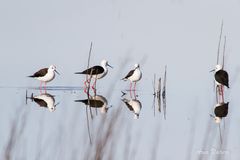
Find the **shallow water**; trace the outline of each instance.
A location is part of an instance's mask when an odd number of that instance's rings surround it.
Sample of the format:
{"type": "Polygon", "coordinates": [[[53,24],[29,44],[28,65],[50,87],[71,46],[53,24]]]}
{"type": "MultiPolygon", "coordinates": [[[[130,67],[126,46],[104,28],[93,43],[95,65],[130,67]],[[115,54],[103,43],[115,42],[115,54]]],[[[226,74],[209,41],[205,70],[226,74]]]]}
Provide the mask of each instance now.
{"type": "MultiPolygon", "coordinates": [[[[130,91],[123,86],[123,90],[115,89],[120,86],[111,86],[107,89],[100,86],[97,90],[97,94],[107,98],[109,110],[103,114],[101,108],[90,108],[80,102],[74,101],[88,98],[82,87],[66,86],[47,86],[47,93],[53,96],[56,106],[56,110],[51,113],[47,107],[41,107],[31,99],[31,94],[34,97],[45,94],[44,90],[42,91],[35,87],[1,88],[0,95],[5,98],[0,102],[3,109],[1,113],[1,141],[0,146],[4,152],[9,141],[9,138],[15,134],[17,139],[11,145],[13,152],[10,156],[17,158],[22,157],[28,159],[40,158],[63,159],[76,158],[85,159],[89,153],[92,156],[96,155],[94,147],[98,146],[100,140],[106,139],[107,143],[103,155],[103,159],[111,155],[117,159],[127,158],[144,159],[152,159],[157,158],[171,159],[177,156],[183,159],[187,158],[194,159],[221,158],[232,159],[239,156],[238,148],[239,146],[237,132],[239,130],[238,123],[238,111],[235,105],[238,102],[231,100],[229,106],[229,115],[221,124],[221,136],[219,131],[219,127],[208,114],[213,114],[213,109],[210,101],[214,102],[214,93],[211,88],[209,92],[213,96],[208,100],[210,103],[206,103],[207,99],[204,100],[200,97],[186,100],[184,95],[176,95],[171,89],[167,90],[167,96],[166,119],[164,118],[163,103],[161,106],[161,112],[159,112],[157,102],[154,103],[153,88],[147,90],[141,89],[141,82],[136,91],[136,99],[141,102],[142,108],[140,112],[139,119],[134,119],[134,113],[128,109],[121,99],[131,99],[130,91]],[[111,135],[109,139],[105,137],[110,130],[111,135]],[[11,128],[15,125],[17,125],[14,134],[11,128]],[[108,128],[113,120],[113,127],[108,128]],[[180,97],[180,101],[176,101],[177,97],[180,97]],[[127,94],[122,95],[122,91],[127,94]],[[174,155],[169,153],[174,152],[174,155]]],[[[90,95],[94,94],[90,89],[90,95]]],[[[134,94],[132,96],[134,100],[134,94]]]]}

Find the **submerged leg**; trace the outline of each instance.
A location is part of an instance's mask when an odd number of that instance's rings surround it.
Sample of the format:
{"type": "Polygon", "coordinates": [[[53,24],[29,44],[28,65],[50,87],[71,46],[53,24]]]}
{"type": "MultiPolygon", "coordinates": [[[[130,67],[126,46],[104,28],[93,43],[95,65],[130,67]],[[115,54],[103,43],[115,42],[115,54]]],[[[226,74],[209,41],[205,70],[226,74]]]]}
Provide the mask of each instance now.
{"type": "Polygon", "coordinates": [[[44,88],[45,90],[44,90],[46,94],[46,83],[45,81],[44,84],[44,88]]]}
{"type": "Polygon", "coordinates": [[[87,93],[88,88],[90,85],[91,80],[90,82],[91,78],[87,79],[84,81],[84,92],[87,93]]]}
{"type": "Polygon", "coordinates": [[[97,80],[96,78],[92,86],[93,91],[94,90],[96,90],[96,86],[97,80]]]}
{"type": "Polygon", "coordinates": [[[86,87],[89,85],[90,81],[91,78],[90,78],[84,81],[85,88],[86,87]]]}
{"type": "Polygon", "coordinates": [[[131,93],[132,86],[132,82],[130,82],[130,91],[131,93]]]}
{"type": "Polygon", "coordinates": [[[41,94],[42,92],[42,81],[40,81],[40,87],[39,88],[41,94]]]}
{"type": "Polygon", "coordinates": [[[133,91],[134,95],[134,99],[136,99],[136,90],[133,91]]]}
{"type": "Polygon", "coordinates": [[[136,81],[134,84],[134,92],[136,89],[136,81]]]}
{"type": "Polygon", "coordinates": [[[218,85],[216,85],[216,90],[215,88],[216,92],[216,101],[218,104],[219,100],[218,89],[218,85]]]}
{"type": "Polygon", "coordinates": [[[224,102],[224,87],[225,86],[221,85],[221,90],[222,102],[224,102]]]}

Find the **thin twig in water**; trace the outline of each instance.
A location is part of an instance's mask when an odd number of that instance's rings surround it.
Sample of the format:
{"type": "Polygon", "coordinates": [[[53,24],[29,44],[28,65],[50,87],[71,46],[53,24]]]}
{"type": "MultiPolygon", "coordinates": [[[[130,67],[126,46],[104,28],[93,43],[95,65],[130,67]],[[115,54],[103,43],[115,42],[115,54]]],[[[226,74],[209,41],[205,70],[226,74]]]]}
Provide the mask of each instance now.
{"type": "Polygon", "coordinates": [[[219,125],[219,129],[220,141],[221,146],[222,144],[222,136],[220,122],[219,125]]]}
{"type": "Polygon", "coordinates": [[[90,131],[89,119],[88,114],[88,108],[86,104],[86,113],[87,123],[88,133],[90,144],[92,144],[91,136],[90,131]]]}
{"type": "MultiPolygon", "coordinates": [[[[92,76],[92,72],[91,70],[90,77],[91,78],[88,78],[88,74],[86,74],[86,80],[88,84],[87,93],[88,99],[89,101],[90,96],[89,98],[89,93],[90,87],[92,76]],[[89,79],[89,83],[88,81],[89,79]]],[[[88,60],[87,69],[89,69],[90,63],[91,55],[93,44],[91,41],[90,48],[88,56],[88,60]]],[[[93,119],[93,115],[92,112],[91,107],[89,107],[91,118],[92,119],[93,119]]]]}
{"type": "MultiPolygon", "coordinates": [[[[219,63],[220,50],[221,40],[223,29],[223,20],[222,20],[220,33],[219,38],[218,46],[217,55],[217,64],[216,65],[220,64],[219,63]]],[[[215,91],[216,86],[215,88],[215,79],[213,82],[213,88],[215,91]]]]}
{"type": "Polygon", "coordinates": [[[226,36],[224,36],[224,42],[223,55],[223,67],[224,69],[225,61],[225,57],[226,43],[226,36]]]}
{"type": "Polygon", "coordinates": [[[161,91],[161,78],[159,78],[158,85],[157,95],[158,107],[158,111],[161,112],[161,95],[160,97],[161,91]]]}
{"type": "Polygon", "coordinates": [[[164,81],[162,94],[163,102],[163,106],[164,118],[166,121],[166,86],[167,72],[167,66],[165,66],[165,68],[164,81]]]}
{"type": "Polygon", "coordinates": [[[153,107],[152,105],[154,112],[154,118],[155,116],[155,104],[156,94],[155,83],[156,75],[154,74],[153,87],[153,97],[154,95],[153,100],[153,107]]]}
{"type": "MultiPolygon", "coordinates": [[[[90,127],[88,113],[88,107],[89,107],[91,118],[92,119],[93,119],[92,110],[91,112],[91,107],[86,105],[86,109],[87,125],[88,133],[90,144],[92,144],[92,142],[90,132],[90,127]]],[[[91,82],[92,74],[91,72],[89,80],[88,78],[88,74],[86,74],[86,81],[88,85],[87,87],[86,85],[87,89],[88,103],[89,105],[90,103],[89,90],[91,82]]],[[[87,69],[89,69],[91,55],[92,49],[92,41],[90,47],[90,48],[88,56],[88,60],[87,69]]]]}
{"type": "Polygon", "coordinates": [[[219,39],[218,45],[217,56],[217,64],[219,64],[219,58],[220,50],[221,40],[223,28],[223,21],[222,19],[221,28],[219,39]]]}

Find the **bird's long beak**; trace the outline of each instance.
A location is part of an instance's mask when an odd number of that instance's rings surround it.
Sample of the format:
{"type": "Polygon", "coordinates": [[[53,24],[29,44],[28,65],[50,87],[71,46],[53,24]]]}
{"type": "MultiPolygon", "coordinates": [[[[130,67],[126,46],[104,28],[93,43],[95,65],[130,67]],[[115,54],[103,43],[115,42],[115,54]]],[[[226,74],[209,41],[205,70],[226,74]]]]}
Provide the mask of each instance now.
{"type": "Polygon", "coordinates": [[[210,115],[210,116],[210,117],[214,118],[216,117],[211,114],[210,115]]]}
{"type": "Polygon", "coordinates": [[[111,65],[107,64],[107,66],[111,67],[112,69],[113,67],[111,65]]]}
{"type": "Polygon", "coordinates": [[[59,76],[60,74],[56,69],[55,71],[59,76]]]}
{"type": "Polygon", "coordinates": [[[212,72],[216,70],[214,69],[212,70],[209,71],[212,72]]]}
{"type": "Polygon", "coordinates": [[[55,107],[61,103],[59,102],[53,106],[55,106],[55,107]]]}

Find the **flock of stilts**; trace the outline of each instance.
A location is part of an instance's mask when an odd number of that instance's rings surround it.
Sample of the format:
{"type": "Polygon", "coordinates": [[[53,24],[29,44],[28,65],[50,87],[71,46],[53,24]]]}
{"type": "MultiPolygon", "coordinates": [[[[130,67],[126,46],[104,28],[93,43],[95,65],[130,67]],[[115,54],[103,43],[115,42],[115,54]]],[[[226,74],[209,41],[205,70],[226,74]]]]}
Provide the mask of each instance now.
{"type": "MultiPolygon", "coordinates": [[[[214,110],[215,116],[211,115],[214,119],[216,123],[220,123],[222,118],[226,117],[228,113],[228,101],[226,104],[224,101],[224,86],[229,88],[229,80],[228,73],[224,70],[222,65],[217,64],[214,70],[215,74],[214,73],[216,88],[216,99],[217,103],[214,110]]],[[[42,89],[42,83],[44,83],[45,90],[45,94],[33,98],[33,100],[41,106],[48,105],[52,106],[48,109],[54,112],[56,105],[54,105],[53,97],[46,93],[46,83],[52,81],[55,77],[55,72],[59,74],[54,65],[52,65],[48,68],[41,69],[29,77],[35,78],[40,81],[40,92],[42,89]],[[45,102],[42,102],[42,99],[45,99],[45,102]]],[[[94,81],[91,87],[95,93],[96,89],[96,85],[97,79],[100,79],[106,76],[108,72],[108,67],[114,68],[105,60],[101,60],[101,65],[97,65],[89,68],[81,72],[77,72],[74,74],[84,74],[88,77],[84,83],[85,87],[84,88],[84,92],[87,93],[87,88],[90,87],[91,80],[93,77],[94,81]]],[[[81,100],[76,100],[76,102],[83,102],[83,103],[91,106],[94,103],[95,106],[100,108],[100,107],[104,106],[101,112],[106,113],[108,108],[107,107],[107,101],[104,96],[96,95],[89,98],[91,99],[81,100]]],[[[142,75],[139,64],[135,64],[134,69],[129,71],[129,72],[122,80],[130,80],[130,94],[132,89],[132,83],[134,83],[133,92],[136,88],[136,83],[141,79],[142,75]]],[[[124,98],[123,101],[132,112],[133,110],[135,114],[135,118],[138,118],[141,107],[141,103],[135,98],[130,100],[124,98]]]]}
{"type": "Polygon", "coordinates": [[[225,103],[224,100],[224,86],[228,88],[229,88],[229,78],[228,74],[224,69],[223,71],[223,66],[219,64],[217,64],[214,70],[211,71],[215,71],[214,78],[215,76],[216,92],[216,99],[217,103],[214,110],[215,116],[211,115],[209,116],[213,117],[216,123],[220,123],[222,118],[226,117],[228,113],[228,106],[229,102],[225,103]]]}
{"type": "MultiPolygon", "coordinates": [[[[74,101],[77,102],[81,102],[85,104],[91,106],[89,107],[101,108],[101,113],[106,113],[110,107],[108,107],[108,103],[106,98],[100,95],[96,95],[96,87],[97,79],[100,79],[106,76],[108,72],[108,67],[114,68],[110,65],[109,65],[107,60],[102,60],[101,65],[97,65],[89,68],[81,72],[75,72],[75,74],[82,74],[86,75],[86,79],[84,82],[84,92],[88,94],[89,95],[89,93],[90,85],[93,90],[95,94],[92,96],[88,96],[88,99],[78,100],[74,101]],[[90,84],[92,79],[94,79],[94,81],[92,85],[90,84]]],[[[56,65],[51,65],[49,68],[45,68],[41,69],[30,76],[28,77],[34,78],[40,81],[40,87],[39,87],[41,94],[42,95],[34,96],[29,97],[41,107],[47,107],[51,112],[55,111],[56,106],[54,96],[50,95],[51,94],[46,93],[46,82],[47,83],[51,81],[55,78],[55,71],[58,75],[59,73],[56,69],[56,65]],[[45,92],[43,95],[42,92],[42,83],[44,83],[44,88],[45,92]]],[[[125,81],[128,80],[130,81],[130,94],[131,96],[132,87],[132,83],[134,83],[134,85],[133,89],[135,98],[130,97],[132,98],[130,100],[125,98],[121,100],[126,104],[126,105],[131,112],[132,110],[134,114],[134,118],[139,118],[139,114],[142,106],[141,107],[141,102],[136,99],[136,93],[135,95],[136,88],[136,84],[142,77],[142,72],[141,72],[139,64],[135,64],[133,69],[129,71],[127,75],[124,78],[120,79],[125,81]]]]}
{"type": "MultiPolygon", "coordinates": [[[[97,79],[101,79],[101,78],[105,77],[108,72],[108,66],[112,68],[114,68],[110,65],[109,65],[107,60],[102,60],[101,63],[101,65],[97,65],[89,68],[81,72],[77,72],[74,74],[84,74],[89,76],[85,82],[84,81],[85,86],[85,90],[84,90],[86,93],[86,87],[90,86],[90,83],[92,78],[95,79],[93,84],[92,87],[93,90],[96,90],[96,85],[97,79]]],[[[45,68],[41,69],[30,76],[28,77],[34,78],[40,81],[40,90],[42,90],[42,83],[44,83],[45,85],[45,90],[46,92],[46,83],[50,82],[51,81],[55,78],[55,71],[58,75],[59,74],[56,69],[56,67],[55,65],[51,65],[49,68],[45,68]]],[[[136,82],[140,80],[142,76],[142,71],[141,73],[139,64],[135,64],[134,67],[134,69],[130,71],[129,72],[122,80],[129,80],[130,82],[130,92],[132,89],[132,83],[135,83],[134,86],[134,90],[136,89],[136,82]]]]}

